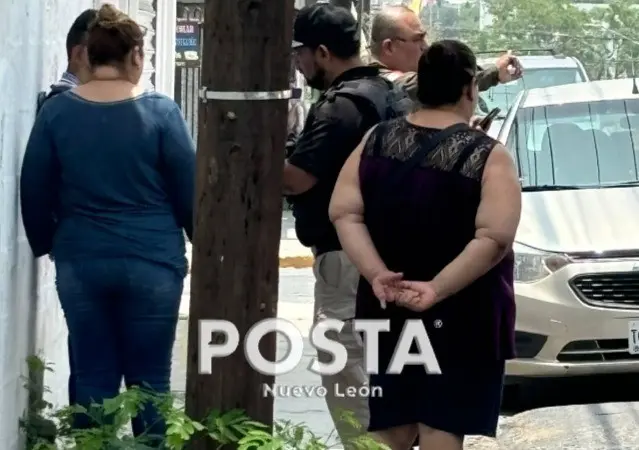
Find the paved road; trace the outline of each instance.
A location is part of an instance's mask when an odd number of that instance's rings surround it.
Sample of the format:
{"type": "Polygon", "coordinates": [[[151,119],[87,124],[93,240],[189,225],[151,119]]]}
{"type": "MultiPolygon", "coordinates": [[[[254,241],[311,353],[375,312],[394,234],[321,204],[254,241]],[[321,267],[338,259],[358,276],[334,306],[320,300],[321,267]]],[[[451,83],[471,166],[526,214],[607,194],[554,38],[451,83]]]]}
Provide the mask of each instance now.
{"type": "MultiPolygon", "coordinates": [[[[296,324],[299,329],[308,331],[311,323],[313,300],[312,296],[314,279],[311,269],[280,269],[279,315],[296,324]]],[[[276,398],[274,412],[276,420],[287,420],[297,423],[304,423],[315,433],[321,436],[328,437],[334,430],[324,400],[318,397],[312,397],[303,399],[285,398],[276,398]]],[[[187,325],[187,319],[185,318],[179,323],[173,364],[172,389],[178,394],[182,394],[185,389],[186,369],[187,325]]],[[[321,386],[320,377],[306,370],[315,354],[307,338],[305,341],[305,351],[301,362],[293,372],[276,378],[276,384],[287,386],[299,385],[310,386],[321,386]]],[[[285,339],[279,338],[277,352],[279,358],[286,354],[287,346],[285,339]]],[[[183,301],[183,311],[188,311],[188,296],[184,296],[183,301]]],[[[488,440],[487,445],[493,444],[488,440]]],[[[494,447],[484,447],[488,449],[494,447]]]]}
{"type": "MultiPolygon", "coordinates": [[[[293,322],[302,330],[309,330],[312,316],[312,297],[313,277],[310,269],[282,269],[281,273],[279,310],[281,316],[293,322]]],[[[275,399],[275,414],[276,420],[288,420],[307,423],[316,433],[327,436],[333,431],[324,400],[315,396],[308,399],[275,399]]],[[[172,387],[174,391],[180,392],[185,390],[186,368],[187,320],[181,320],[178,329],[176,345],[174,353],[174,367],[172,379],[172,387]]],[[[306,338],[304,355],[302,361],[294,372],[277,378],[276,383],[283,385],[304,385],[317,386],[321,385],[319,377],[306,370],[314,355],[314,351],[306,338]]],[[[278,359],[286,354],[287,346],[284,338],[278,338],[278,359]]],[[[188,298],[184,297],[183,302],[188,302],[188,298]]]]}
{"type": "MultiPolygon", "coordinates": [[[[615,378],[581,379],[575,382],[553,382],[530,387],[530,403],[522,406],[529,411],[515,411],[501,417],[498,441],[473,438],[468,441],[466,448],[473,450],[538,450],[570,449],[593,450],[639,450],[639,403],[627,403],[633,400],[639,402],[636,377],[625,379],[615,378]],[[581,407],[578,403],[590,403],[581,407]]],[[[280,269],[279,315],[297,324],[298,328],[309,330],[312,311],[312,295],[313,277],[310,269],[280,269]]],[[[316,433],[325,436],[329,435],[333,428],[322,398],[296,399],[276,399],[275,406],[275,419],[307,424],[316,433]]],[[[180,321],[174,356],[173,391],[183,392],[185,384],[187,329],[185,319],[180,321]]],[[[319,378],[306,370],[314,352],[306,341],[303,360],[294,372],[277,378],[276,383],[284,385],[320,385],[319,378]]],[[[286,353],[286,342],[281,338],[278,344],[278,358],[286,353]]],[[[188,313],[188,290],[184,299],[183,311],[188,313]]]]}

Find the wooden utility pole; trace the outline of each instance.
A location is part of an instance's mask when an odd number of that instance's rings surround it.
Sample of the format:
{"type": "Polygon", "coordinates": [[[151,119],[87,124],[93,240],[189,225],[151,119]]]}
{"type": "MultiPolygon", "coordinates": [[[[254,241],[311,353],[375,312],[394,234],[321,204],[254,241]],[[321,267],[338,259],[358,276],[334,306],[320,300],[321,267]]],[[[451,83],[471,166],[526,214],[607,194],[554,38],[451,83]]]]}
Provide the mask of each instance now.
{"type": "MultiPolygon", "coordinates": [[[[282,173],[286,135],[290,61],[293,13],[293,0],[206,0],[201,85],[207,92],[199,110],[199,133],[197,159],[196,215],[193,248],[186,398],[187,414],[199,420],[214,409],[225,411],[240,408],[255,420],[268,424],[273,422],[273,399],[262,395],[262,384],[273,384],[273,377],[261,375],[251,368],[244,355],[242,343],[247,331],[259,320],[276,317],[278,289],[279,251],[282,205],[282,173]],[[233,356],[213,359],[213,373],[209,375],[198,374],[198,327],[200,319],[221,319],[233,322],[239,330],[241,342],[233,356]],[[278,91],[285,99],[261,100],[254,97],[273,97],[278,91]]],[[[275,361],[276,345],[275,334],[270,334],[261,340],[261,352],[266,359],[275,361]]],[[[219,448],[209,440],[201,439],[191,446],[197,450],[211,450],[219,448]]]]}

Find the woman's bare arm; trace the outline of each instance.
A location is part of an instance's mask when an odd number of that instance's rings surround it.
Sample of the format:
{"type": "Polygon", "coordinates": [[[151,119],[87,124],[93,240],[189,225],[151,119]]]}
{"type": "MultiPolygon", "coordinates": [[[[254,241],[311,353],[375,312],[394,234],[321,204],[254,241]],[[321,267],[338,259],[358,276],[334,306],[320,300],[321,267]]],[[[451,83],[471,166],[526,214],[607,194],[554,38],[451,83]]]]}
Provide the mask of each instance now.
{"type": "Polygon", "coordinates": [[[333,193],[329,208],[329,216],[335,227],[342,246],[351,261],[368,281],[372,282],[376,275],[387,270],[372,241],[367,228],[363,221],[364,205],[360,189],[359,166],[363,148],[372,130],[370,130],[365,136],[360,144],[347,160],[340,173],[333,193]]]}
{"type": "Polygon", "coordinates": [[[476,236],[457,257],[449,264],[431,281],[439,301],[462,290],[494,267],[511,249],[519,222],[521,209],[521,189],[514,163],[506,148],[498,143],[489,156],[483,173],[480,204],[476,216],[476,236]]]}

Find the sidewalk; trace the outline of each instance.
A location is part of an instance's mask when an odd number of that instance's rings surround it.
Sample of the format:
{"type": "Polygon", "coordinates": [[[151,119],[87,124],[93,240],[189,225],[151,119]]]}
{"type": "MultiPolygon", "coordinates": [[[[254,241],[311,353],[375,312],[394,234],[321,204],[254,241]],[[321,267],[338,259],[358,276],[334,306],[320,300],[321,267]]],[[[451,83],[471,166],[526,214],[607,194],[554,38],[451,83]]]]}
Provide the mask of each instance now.
{"type": "Polygon", "coordinates": [[[637,403],[611,403],[562,406],[536,409],[518,414],[511,418],[502,425],[497,448],[507,450],[633,450],[639,449],[639,402],[637,403]]]}
{"type": "Polygon", "coordinates": [[[310,248],[303,246],[298,240],[295,231],[294,220],[290,211],[285,211],[283,215],[282,224],[282,231],[280,245],[280,268],[303,268],[312,267],[313,261],[313,255],[310,248]]]}
{"type": "MultiPolygon", "coordinates": [[[[497,440],[485,438],[471,437],[465,440],[464,448],[470,450],[639,450],[639,402],[562,406],[535,409],[507,417],[501,416],[497,440]]],[[[292,219],[289,214],[283,218],[280,251],[280,278],[278,304],[278,316],[294,323],[307,336],[313,316],[313,291],[314,277],[311,269],[313,257],[309,249],[301,245],[296,239],[292,219]]],[[[323,398],[311,397],[302,399],[280,398],[275,399],[274,411],[276,420],[289,420],[295,423],[305,423],[320,436],[328,436],[334,429],[323,398]]],[[[184,391],[186,376],[186,362],[187,328],[190,294],[190,277],[187,277],[180,313],[183,319],[178,326],[173,362],[172,389],[178,395],[184,391]]],[[[305,338],[303,359],[294,372],[276,378],[276,385],[304,385],[319,386],[322,381],[307,369],[316,352],[305,338]]],[[[277,345],[277,355],[280,359],[287,353],[288,347],[285,338],[279,337],[277,345]]]]}

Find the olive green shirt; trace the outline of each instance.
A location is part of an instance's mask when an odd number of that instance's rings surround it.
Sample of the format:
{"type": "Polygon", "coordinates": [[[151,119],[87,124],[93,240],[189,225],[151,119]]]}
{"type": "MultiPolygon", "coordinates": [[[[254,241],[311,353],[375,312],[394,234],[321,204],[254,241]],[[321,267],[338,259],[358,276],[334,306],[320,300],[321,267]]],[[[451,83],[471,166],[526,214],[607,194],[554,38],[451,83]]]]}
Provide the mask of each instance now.
{"type": "MultiPolygon", "coordinates": [[[[478,87],[480,91],[485,91],[495,86],[499,83],[499,74],[496,66],[490,66],[484,69],[480,67],[476,77],[477,77],[478,87]]],[[[413,101],[417,102],[417,72],[406,72],[391,80],[405,90],[413,101]]],[[[382,76],[395,72],[379,62],[375,61],[369,65],[379,68],[382,76]]]]}

